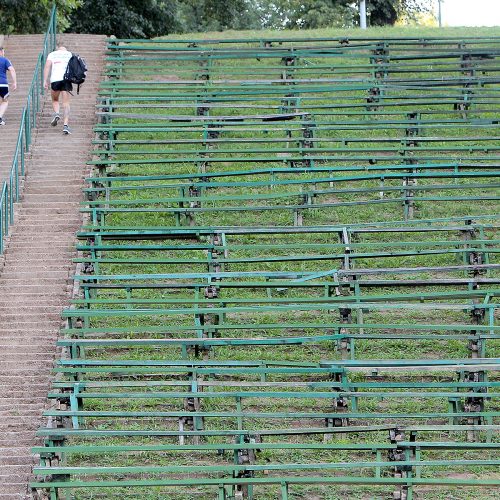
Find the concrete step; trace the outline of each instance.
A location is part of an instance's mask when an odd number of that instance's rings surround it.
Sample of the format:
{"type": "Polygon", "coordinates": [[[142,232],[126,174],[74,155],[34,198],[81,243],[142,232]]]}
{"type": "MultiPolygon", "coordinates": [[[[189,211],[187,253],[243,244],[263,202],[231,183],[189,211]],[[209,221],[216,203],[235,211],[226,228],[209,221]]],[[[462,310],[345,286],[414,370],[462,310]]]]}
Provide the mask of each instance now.
{"type": "Polygon", "coordinates": [[[27,386],[33,386],[35,391],[40,387],[48,387],[51,385],[48,379],[43,381],[43,384],[39,379],[39,378],[32,374],[21,377],[17,375],[13,374],[9,374],[4,377],[3,381],[5,382],[2,387],[6,388],[10,383],[10,387],[12,390],[14,382],[22,387],[27,386]]]}
{"type": "Polygon", "coordinates": [[[33,242],[33,236],[26,238],[25,234],[21,237],[14,226],[14,233],[10,242],[9,243],[9,247],[15,248],[21,251],[31,249],[33,255],[45,251],[48,247],[54,251],[49,253],[52,254],[56,252],[74,251],[74,248],[67,246],[72,244],[76,239],[73,234],[64,236],[59,234],[50,239],[50,246],[44,237],[41,241],[37,243],[33,242]],[[30,248],[26,248],[26,244],[30,244],[30,248]]]}
{"type": "MultiPolygon", "coordinates": [[[[9,278],[2,275],[0,278],[0,285],[4,284],[13,285],[32,285],[34,280],[35,279],[17,278],[9,278]]],[[[36,284],[40,285],[43,284],[53,285],[58,284],[63,284],[68,280],[60,278],[53,278],[44,276],[36,279],[36,284]]],[[[6,272],[5,269],[4,267],[4,272],[6,272]]]]}
{"type": "Polygon", "coordinates": [[[27,466],[23,464],[9,464],[11,465],[5,464],[1,469],[0,475],[0,479],[4,479],[15,474],[22,473],[26,474],[27,472],[27,466]]]}
{"type": "MultiPolygon", "coordinates": [[[[67,178],[62,178],[62,176],[59,180],[42,183],[40,182],[36,183],[36,187],[30,185],[30,192],[33,194],[44,194],[49,196],[57,193],[61,191],[61,187],[63,186],[67,189],[78,194],[83,186],[83,183],[81,179],[68,180],[67,178]]],[[[27,180],[30,182],[30,179],[27,180]]]]}
{"type": "MultiPolygon", "coordinates": [[[[72,284],[72,280],[71,283],[68,283],[52,285],[35,284],[31,283],[27,285],[21,285],[13,283],[5,283],[9,286],[8,291],[12,293],[19,293],[21,294],[26,292],[35,290],[42,296],[52,296],[67,293],[70,289],[72,284]]],[[[7,326],[7,325],[2,322],[0,325],[0,329],[7,326]]]]}
{"type": "MultiPolygon", "coordinates": [[[[45,410],[45,399],[41,398],[38,403],[19,403],[19,398],[5,398],[7,404],[3,405],[4,404],[0,405],[0,417],[5,418],[18,418],[16,417],[25,418],[38,416],[45,410]]],[[[2,397],[3,400],[3,394],[2,397]]]]}
{"type": "Polygon", "coordinates": [[[66,223],[70,222],[73,224],[81,224],[81,218],[77,212],[60,209],[55,209],[45,208],[42,212],[42,209],[37,215],[34,211],[34,209],[21,209],[18,214],[16,220],[19,228],[23,222],[31,223],[35,220],[37,224],[42,224],[46,225],[53,224],[55,215],[61,216],[66,223]]]}
{"type": "Polygon", "coordinates": [[[48,367],[50,368],[51,364],[46,360],[40,361],[36,360],[22,361],[30,364],[30,367],[23,368],[19,367],[19,362],[15,363],[13,362],[9,365],[4,366],[0,367],[0,377],[8,375],[10,376],[15,375],[20,376],[24,376],[28,375],[33,372],[34,368],[42,372],[40,373],[46,372],[48,367]]]}
{"type": "Polygon", "coordinates": [[[25,279],[38,276],[43,277],[55,278],[59,277],[64,279],[68,277],[68,270],[54,269],[53,270],[47,269],[42,265],[32,269],[23,270],[21,269],[13,269],[9,266],[3,271],[1,279],[25,279]]]}
{"type": "Polygon", "coordinates": [[[20,299],[23,301],[31,302],[43,300],[43,303],[45,306],[50,305],[59,305],[62,296],[65,295],[53,296],[48,297],[35,293],[11,293],[7,291],[2,290],[1,302],[2,306],[12,302],[13,299],[20,299]]]}
{"type": "MultiPolygon", "coordinates": [[[[42,355],[42,353],[35,353],[33,356],[28,353],[23,353],[23,362],[30,360],[32,360],[39,364],[46,363],[48,361],[52,361],[53,353],[47,354],[42,355]]],[[[19,366],[19,361],[15,357],[11,355],[10,357],[6,356],[1,356],[2,364],[1,369],[3,370],[10,366],[19,366]]]]}
{"type": "Polygon", "coordinates": [[[38,402],[43,401],[45,405],[47,394],[47,390],[50,386],[47,384],[42,385],[31,382],[24,382],[24,378],[17,378],[16,382],[20,385],[16,388],[8,384],[1,386],[2,394],[6,398],[18,398],[22,397],[28,402],[38,402]]]}
{"type": "Polygon", "coordinates": [[[23,316],[25,318],[29,318],[32,316],[42,314],[54,314],[61,311],[63,309],[58,305],[49,305],[41,304],[39,300],[38,303],[34,302],[31,303],[27,302],[14,303],[10,305],[5,305],[5,303],[0,303],[0,314],[11,314],[16,313],[23,316]]]}
{"type": "Polygon", "coordinates": [[[42,261],[44,266],[59,268],[64,265],[67,265],[68,259],[71,259],[77,254],[73,251],[67,250],[67,251],[62,248],[52,250],[49,246],[41,246],[30,251],[16,253],[14,244],[12,247],[8,247],[5,257],[5,264],[11,265],[15,267],[19,267],[19,261],[15,257],[19,255],[22,259],[23,264],[22,267],[26,268],[26,264],[33,266],[37,266],[42,269],[46,267],[42,267],[42,261]]]}
{"type": "Polygon", "coordinates": [[[28,449],[24,451],[24,456],[10,455],[4,455],[0,454],[0,467],[16,465],[19,466],[33,465],[33,460],[28,453],[28,449]]]}
{"type": "MultiPolygon", "coordinates": [[[[23,260],[23,264],[19,264],[19,261],[14,258],[5,259],[5,262],[8,266],[9,271],[17,272],[23,272],[27,269],[32,269],[33,264],[38,271],[51,272],[49,273],[60,271],[62,266],[67,264],[67,254],[65,259],[53,259],[51,260],[47,259],[43,256],[42,262],[39,255],[38,257],[31,254],[26,254],[23,260]]],[[[0,305],[2,302],[3,296],[0,300],[0,305]]]]}

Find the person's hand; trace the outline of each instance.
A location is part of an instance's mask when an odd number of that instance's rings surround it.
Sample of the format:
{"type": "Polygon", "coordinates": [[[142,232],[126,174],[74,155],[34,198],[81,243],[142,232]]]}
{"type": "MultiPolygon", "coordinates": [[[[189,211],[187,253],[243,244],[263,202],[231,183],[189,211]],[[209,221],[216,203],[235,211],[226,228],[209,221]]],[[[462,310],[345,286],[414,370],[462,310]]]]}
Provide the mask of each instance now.
{"type": "Polygon", "coordinates": [[[49,85],[47,81],[45,81],[44,84],[44,88],[47,89],[48,89],[49,85]]]}
{"type": "Polygon", "coordinates": [[[17,83],[13,83],[12,85],[12,89],[13,91],[17,90],[17,83]]]}

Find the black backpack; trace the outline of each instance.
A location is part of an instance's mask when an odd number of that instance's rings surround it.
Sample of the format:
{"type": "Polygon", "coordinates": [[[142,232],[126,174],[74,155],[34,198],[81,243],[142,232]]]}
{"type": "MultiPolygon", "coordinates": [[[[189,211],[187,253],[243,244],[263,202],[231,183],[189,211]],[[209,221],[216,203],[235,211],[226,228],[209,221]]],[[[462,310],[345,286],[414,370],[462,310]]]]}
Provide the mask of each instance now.
{"type": "Polygon", "coordinates": [[[85,61],[77,54],[73,53],[67,65],[64,77],[64,81],[67,81],[77,85],[77,94],[79,94],[80,85],[84,83],[86,77],[87,67],[85,61]]]}

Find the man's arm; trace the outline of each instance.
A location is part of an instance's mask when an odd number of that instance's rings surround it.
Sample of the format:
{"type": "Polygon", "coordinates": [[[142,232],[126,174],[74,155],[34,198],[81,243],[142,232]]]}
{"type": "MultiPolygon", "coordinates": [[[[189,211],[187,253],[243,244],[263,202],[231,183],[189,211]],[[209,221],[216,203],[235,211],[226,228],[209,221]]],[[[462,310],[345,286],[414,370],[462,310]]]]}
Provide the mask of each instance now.
{"type": "Polygon", "coordinates": [[[44,88],[47,89],[48,89],[49,85],[49,77],[51,70],[52,65],[52,61],[48,59],[47,58],[44,69],[44,88]]]}
{"type": "Polygon", "coordinates": [[[12,90],[16,90],[17,88],[17,79],[16,72],[13,66],[12,65],[7,68],[7,70],[10,72],[12,80],[12,90]]]}

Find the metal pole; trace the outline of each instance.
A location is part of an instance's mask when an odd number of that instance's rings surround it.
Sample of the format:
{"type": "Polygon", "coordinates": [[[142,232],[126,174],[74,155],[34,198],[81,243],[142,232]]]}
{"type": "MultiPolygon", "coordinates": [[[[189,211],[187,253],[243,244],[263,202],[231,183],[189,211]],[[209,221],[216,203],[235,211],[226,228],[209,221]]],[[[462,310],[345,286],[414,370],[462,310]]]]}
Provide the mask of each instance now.
{"type": "Polygon", "coordinates": [[[362,29],[366,29],[367,27],[366,6],[366,0],[360,0],[359,6],[360,20],[360,28],[362,29]]]}
{"type": "Polygon", "coordinates": [[[442,0],[438,0],[438,24],[441,29],[442,26],[442,7],[441,9],[442,0]]]}

